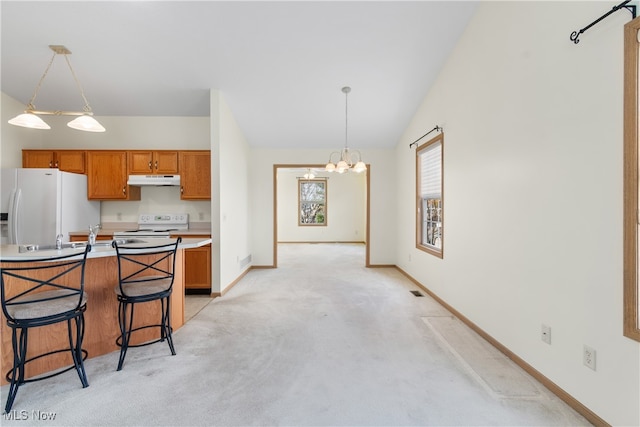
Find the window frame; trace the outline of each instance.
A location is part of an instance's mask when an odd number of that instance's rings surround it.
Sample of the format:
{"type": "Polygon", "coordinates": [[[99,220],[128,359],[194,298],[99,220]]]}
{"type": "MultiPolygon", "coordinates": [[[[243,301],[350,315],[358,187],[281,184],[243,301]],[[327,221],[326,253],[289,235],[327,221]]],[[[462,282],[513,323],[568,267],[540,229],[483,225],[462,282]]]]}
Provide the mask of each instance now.
{"type": "Polygon", "coordinates": [[[298,226],[327,226],[328,220],[328,193],[327,178],[323,178],[305,179],[300,178],[298,181],[298,226]],[[309,203],[309,201],[302,201],[302,188],[305,183],[315,183],[322,184],[324,188],[324,197],[322,203],[323,208],[322,212],[324,215],[324,221],[321,223],[317,223],[315,222],[311,223],[302,221],[302,207],[303,203],[309,203]]]}
{"type": "Polygon", "coordinates": [[[633,340],[640,341],[640,295],[638,281],[638,238],[640,230],[639,223],[640,218],[638,189],[639,173],[638,145],[640,145],[638,127],[639,102],[640,54],[640,16],[626,24],[624,28],[624,157],[623,250],[624,254],[623,259],[623,335],[633,340]]]}
{"type": "Polygon", "coordinates": [[[442,259],[444,252],[444,172],[444,134],[443,132],[416,148],[416,248],[442,259]],[[423,243],[422,239],[423,233],[423,206],[424,200],[422,196],[422,190],[421,186],[422,178],[421,154],[432,148],[436,144],[440,144],[440,213],[439,217],[440,229],[440,247],[423,243]]]}

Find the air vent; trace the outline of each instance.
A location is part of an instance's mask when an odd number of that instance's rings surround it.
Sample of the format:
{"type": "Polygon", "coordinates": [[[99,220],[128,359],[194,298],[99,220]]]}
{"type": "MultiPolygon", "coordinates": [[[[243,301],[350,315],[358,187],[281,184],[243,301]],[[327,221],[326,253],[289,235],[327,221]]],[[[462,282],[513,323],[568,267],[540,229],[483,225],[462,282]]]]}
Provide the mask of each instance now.
{"type": "Polygon", "coordinates": [[[416,290],[411,290],[413,291],[409,291],[416,297],[424,297],[424,296],[421,292],[416,290]]]}

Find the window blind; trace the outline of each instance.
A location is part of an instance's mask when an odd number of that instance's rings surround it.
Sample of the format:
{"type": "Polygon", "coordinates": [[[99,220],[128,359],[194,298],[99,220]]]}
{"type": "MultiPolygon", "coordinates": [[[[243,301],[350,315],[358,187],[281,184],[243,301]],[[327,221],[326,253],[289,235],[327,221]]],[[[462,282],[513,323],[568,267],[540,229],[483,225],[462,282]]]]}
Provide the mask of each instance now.
{"type": "Polygon", "coordinates": [[[429,146],[420,152],[420,169],[421,174],[420,179],[420,190],[422,198],[438,198],[441,196],[442,188],[442,144],[438,142],[429,146]]]}

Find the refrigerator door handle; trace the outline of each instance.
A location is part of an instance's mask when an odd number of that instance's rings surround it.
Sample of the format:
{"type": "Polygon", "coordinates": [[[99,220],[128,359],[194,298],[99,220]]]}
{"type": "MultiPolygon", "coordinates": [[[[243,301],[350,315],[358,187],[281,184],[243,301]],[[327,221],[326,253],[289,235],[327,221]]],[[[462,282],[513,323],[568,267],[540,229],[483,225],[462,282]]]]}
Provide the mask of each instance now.
{"type": "Polygon", "coordinates": [[[8,223],[8,230],[9,244],[18,244],[18,213],[21,196],[21,189],[15,189],[11,192],[9,204],[8,223]]]}

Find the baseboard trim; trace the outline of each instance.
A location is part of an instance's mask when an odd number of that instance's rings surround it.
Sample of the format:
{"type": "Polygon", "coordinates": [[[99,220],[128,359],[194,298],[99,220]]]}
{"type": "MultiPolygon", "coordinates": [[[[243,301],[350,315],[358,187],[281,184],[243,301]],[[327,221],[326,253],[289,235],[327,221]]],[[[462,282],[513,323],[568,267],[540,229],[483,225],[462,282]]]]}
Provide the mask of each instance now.
{"type": "Polygon", "coordinates": [[[610,425],[587,407],[533,367],[475,324],[417,280],[398,266],[394,266],[397,270],[439,303],[488,342],[514,362],[577,412],[579,413],[595,426],[610,427],[610,425]]]}
{"type": "Polygon", "coordinates": [[[390,264],[371,264],[366,266],[366,267],[371,268],[397,268],[396,265],[390,264]]]}

